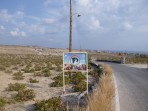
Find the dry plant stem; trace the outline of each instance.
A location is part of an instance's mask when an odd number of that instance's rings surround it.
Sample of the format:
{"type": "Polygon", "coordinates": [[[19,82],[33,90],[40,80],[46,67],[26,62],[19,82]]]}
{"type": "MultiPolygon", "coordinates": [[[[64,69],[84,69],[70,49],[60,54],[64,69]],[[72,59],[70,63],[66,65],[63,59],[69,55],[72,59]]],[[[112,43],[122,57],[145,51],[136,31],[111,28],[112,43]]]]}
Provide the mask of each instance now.
{"type": "Polygon", "coordinates": [[[113,111],[114,107],[113,109],[113,100],[115,93],[115,89],[113,81],[112,72],[112,68],[110,66],[106,65],[102,65],[102,66],[104,70],[104,74],[101,76],[100,81],[97,87],[97,91],[92,94],[89,98],[89,103],[88,101],[89,107],[89,111],[113,111]]]}
{"type": "Polygon", "coordinates": [[[112,76],[110,75],[107,76],[105,76],[101,78],[101,82],[100,85],[98,85],[97,91],[89,97],[89,111],[111,111],[113,110],[112,105],[113,107],[112,102],[115,92],[114,91],[114,87],[112,79],[112,76]]]}

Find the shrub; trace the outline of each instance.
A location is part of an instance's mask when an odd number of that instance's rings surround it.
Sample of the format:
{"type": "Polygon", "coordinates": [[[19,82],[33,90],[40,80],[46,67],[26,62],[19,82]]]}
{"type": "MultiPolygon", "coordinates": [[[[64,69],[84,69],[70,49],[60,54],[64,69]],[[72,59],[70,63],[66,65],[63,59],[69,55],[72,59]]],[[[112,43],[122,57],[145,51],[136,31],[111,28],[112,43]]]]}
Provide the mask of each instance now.
{"type": "Polygon", "coordinates": [[[8,70],[8,69],[4,72],[9,74],[12,73],[12,70],[8,70]]]}
{"type": "MultiPolygon", "coordinates": [[[[56,80],[54,82],[49,85],[52,87],[62,87],[63,85],[63,76],[59,75],[61,76],[54,77],[53,80],[56,80]]],[[[69,83],[69,79],[66,75],[65,77],[65,84],[68,84],[69,83]]]]}
{"type": "Polygon", "coordinates": [[[26,87],[26,85],[22,83],[20,83],[10,84],[12,83],[8,84],[8,88],[5,89],[8,91],[15,91],[24,90],[26,87]]]}
{"type": "Polygon", "coordinates": [[[56,71],[57,71],[61,72],[62,70],[61,66],[59,65],[57,65],[56,71]]]}
{"type": "Polygon", "coordinates": [[[13,70],[18,70],[18,67],[16,66],[11,69],[13,70]]]}
{"type": "Polygon", "coordinates": [[[77,72],[73,74],[72,75],[71,82],[74,84],[76,84],[86,79],[85,74],[84,76],[81,72],[77,72]]]}
{"type": "Polygon", "coordinates": [[[14,99],[6,98],[0,97],[0,111],[4,111],[3,106],[4,108],[5,104],[9,104],[13,103],[14,104],[15,103],[14,99]]]}
{"type": "Polygon", "coordinates": [[[30,78],[29,81],[31,83],[39,83],[39,81],[35,79],[30,78]]]}
{"type": "Polygon", "coordinates": [[[50,77],[51,75],[51,73],[49,72],[45,73],[44,72],[44,77],[50,77]]]}
{"type": "Polygon", "coordinates": [[[91,69],[92,67],[91,63],[89,61],[88,65],[88,69],[91,69]]]}
{"type": "Polygon", "coordinates": [[[30,73],[34,72],[34,69],[32,68],[26,68],[22,70],[26,73],[30,73]]]}
{"type": "Polygon", "coordinates": [[[36,77],[37,76],[42,76],[42,73],[40,72],[34,72],[34,76],[36,77]]]}
{"type": "Polygon", "coordinates": [[[41,71],[42,67],[39,65],[35,65],[34,69],[35,67],[35,71],[41,71]]]}
{"type": "Polygon", "coordinates": [[[5,99],[0,97],[0,110],[5,106],[3,105],[7,104],[6,100],[5,99]]]}
{"type": "Polygon", "coordinates": [[[28,89],[26,90],[19,90],[18,93],[15,98],[17,101],[26,101],[31,100],[35,98],[35,94],[33,90],[32,89],[28,89]]]}
{"type": "Polygon", "coordinates": [[[1,65],[0,65],[0,71],[3,71],[7,69],[3,66],[1,65]]]}
{"type": "Polygon", "coordinates": [[[42,73],[44,72],[35,72],[34,74],[35,78],[36,76],[43,77],[47,77],[51,76],[50,70],[49,72],[44,73],[46,72],[42,73]]]}
{"type": "Polygon", "coordinates": [[[110,66],[106,65],[102,64],[104,65],[100,65],[103,67],[103,71],[105,75],[111,75],[112,73],[112,68],[110,66]]]}
{"type": "Polygon", "coordinates": [[[20,71],[13,74],[14,77],[12,78],[15,80],[23,80],[24,78],[23,73],[20,71]]]}
{"type": "Polygon", "coordinates": [[[60,99],[56,97],[46,100],[38,101],[35,103],[35,108],[36,106],[37,111],[67,111],[66,108],[66,107],[61,100],[62,99],[60,99]]]}
{"type": "Polygon", "coordinates": [[[44,73],[50,72],[49,71],[49,69],[46,68],[41,71],[44,73]]]}
{"type": "Polygon", "coordinates": [[[77,92],[82,92],[86,90],[87,89],[86,82],[82,81],[80,82],[77,83],[77,84],[73,86],[74,91],[77,92]]]}
{"type": "Polygon", "coordinates": [[[95,69],[94,70],[89,72],[88,74],[93,76],[96,77],[100,77],[100,76],[103,72],[103,70],[101,69],[97,69],[99,68],[95,69]]]}

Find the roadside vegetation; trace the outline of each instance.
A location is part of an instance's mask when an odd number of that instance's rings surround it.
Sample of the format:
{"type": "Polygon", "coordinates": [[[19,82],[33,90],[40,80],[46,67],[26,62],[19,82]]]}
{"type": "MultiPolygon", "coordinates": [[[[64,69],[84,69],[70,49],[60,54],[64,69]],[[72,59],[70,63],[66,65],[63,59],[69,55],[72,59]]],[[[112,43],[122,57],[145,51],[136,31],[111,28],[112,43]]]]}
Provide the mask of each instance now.
{"type": "MultiPolygon", "coordinates": [[[[10,78],[17,82],[15,83],[9,83],[7,88],[3,89],[8,93],[13,91],[17,95],[13,95],[15,96],[10,98],[15,103],[26,101],[34,100],[35,96],[36,98],[36,94],[35,91],[31,88],[30,90],[26,84],[28,81],[31,85],[31,83],[39,83],[39,77],[45,78],[43,77],[46,77],[47,78],[51,76],[53,71],[57,73],[61,73],[62,69],[62,58],[61,56],[43,55],[26,55],[22,54],[17,55],[13,54],[0,54],[0,71],[4,74],[9,74],[10,78]],[[31,76],[29,77],[31,78],[25,78],[27,77],[26,74],[31,76]],[[17,83],[18,81],[24,83],[17,83]]],[[[9,104],[13,103],[8,101],[10,101],[8,98],[0,97],[0,110],[6,110],[3,108],[6,104],[11,103],[9,104]]],[[[61,85],[61,83],[58,84],[61,85]]],[[[56,81],[58,81],[57,79],[56,81]]]]}
{"type": "MultiPolygon", "coordinates": [[[[66,105],[62,100],[61,98],[57,97],[49,98],[46,100],[41,100],[39,101],[34,99],[36,98],[36,92],[30,87],[34,86],[33,87],[37,85],[41,82],[45,80],[48,82],[47,79],[52,79],[53,81],[50,85],[53,89],[57,87],[62,87],[63,85],[62,63],[62,57],[60,56],[55,56],[47,55],[49,56],[43,55],[0,55],[0,71],[3,72],[11,77],[12,76],[13,81],[16,81],[16,83],[9,83],[7,88],[4,90],[7,92],[13,92],[16,94],[14,97],[10,98],[17,103],[20,102],[35,100],[35,101],[34,107],[35,106],[37,111],[53,111],[66,111],[66,105]],[[37,83],[38,84],[33,84],[33,83],[37,83]],[[17,82],[19,81],[20,83],[17,82]]],[[[114,90],[108,85],[112,85],[112,80],[108,78],[112,75],[110,67],[103,65],[95,66],[98,68],[93,68],[92,65],[91,61],[89,61],[89,76],[90,76],[95,79],[98,83],[99,84],[96,91],[90,95],[88,100],[88,104],[90,108],[90,111],[101,111],[98,109],[99,110],[91,109],[96,106],[96,98],[100,100],[104,102],[104,99],[109,99],[105,102],[110,103],[112,103],[108,101],[112,98],[112,91],[108,91],[110,90],[114,90]],[[106,83],[107,81],[108,83],[107,85],[106,83]]],[[[73,92],[81,93],[82,92],[86,91],[86,73],[78,72],[65,72],[65,82],[66,86],[70,85],[70,88],[71,86],[73,92]]],[[[4,108],[5,104],[11,103],[6,99],[2,98],[2,100],[0,97],[0,108],[4,108]]],[[[97,103],[98,104],[99,104],[102,108],[105,103],[97,103]]],[[[89,87],[93,86],[89,83],[89,87]]],[[[82,107],[83,110],[86,107],[82,107]]],[[[106,110],[100,110],[103,111],[108,111],[106,110]]],[[[104,106],[109,108],[109,106],[104,106]]],[[[88,59],[91,60],[91,58],[88,59]]]]}
{"type": "Polygon", "coordinates": [[[29,81],[31,83],[39,83],[39,81],[35,79],[30,78],[29,81]]]}
{"type": "Polygon", "coordinates": [[[15,98],[16,101],[20,102],[24,101],[33,100],[35,97],[35,92],[31,89],[28,89],[24,90],[19,90],[15,98]]]}
{"type": "Polygon", "coordinates": [[[63,71],[61,70],[62,68],[61,69],[62,61],[62,57],[60,56],[54,56],[54,57],[50,55],[23,55],[7,54],[0,54],[0,71],[3,71],[8,70],[8,72],[19,71],[21,70],[22,71],[25,73],[29,73],[42,72],[46,74],[43,75],[50,75],[46,73],[50,73],[50,69],[51,70],[57,70],[59,72],[63,71]]]}
{"type": "Polygon", "coordinates": [[[52,97],[54,98],[51,98],[47,100],[37,101],[35,104],[36,110],[39,111],[67,111],[66,107],[63,103],[62,100],[57,97],[52,97]]]}
{"type": "Polygon", "coordinates": [[[12,99],[1,97],[0,97],[0,111],[5,111],[4,106],[7,104],[14,104],[16,102],[12,99]]]}
{"type": "Polygon", "coordinates": [[[102,52],[96,52],[95,54],[95,58],[100,61],[113,62],[121,63],[121,60],[123,56],[126,58],[125,63],[128,64],[136,63],[143,64],[148,63],[148,54],[144,54],[134,53],[116,53],[102,52]]]}
{"type": "Polygon", "coordinates": [[[20,71],[13,74],[14,77],[12,78],[15,80],[23,80],[24,78],[23,73],[20,71]]]}
{"type": "Polygon", "coordinates": [[[100,78],[100,82],[98,83],[97,90],[89,96],[88,103],[89,107],[89,111],[114,111],[113,99],[115,95],[115,91],[112,75],[112,70],[110,66],[104,65],[100,65],[103,67],[104,71],[100,78]]]}
{"type": "Polygon", "coordinates": [[[26,87],[27,86],[23,83],[17,83],[13,84],[12,83],[8,84],[8,87],[6,89],[6,91],[15,91],[24,90],[26,87]]]}

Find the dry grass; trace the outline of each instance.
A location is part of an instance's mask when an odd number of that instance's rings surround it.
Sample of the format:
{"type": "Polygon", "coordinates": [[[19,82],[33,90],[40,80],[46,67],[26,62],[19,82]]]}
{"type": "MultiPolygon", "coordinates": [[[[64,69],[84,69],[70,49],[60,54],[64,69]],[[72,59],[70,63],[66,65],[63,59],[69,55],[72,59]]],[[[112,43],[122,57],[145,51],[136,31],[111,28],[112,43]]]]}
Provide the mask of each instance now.
{"type": "Polygon", "coordinates": [[[100,79],[101,80],[99,84],[98,83],[97,91],[92,94],[89,98],[89,111],[113,111],[114,107],[113,109],[113,99],[115,94],[115,90],[112,78],[112,68],[110,66],[106,65],[102,65],[102,66],[104,70],[104,74],[106,75],[102,75],[100,79]]]}
{"type": "Polygon", "coordinates": [[[114,90],[115,92],[114,86],[112,80],[112,76],[110,75],[108,75],[101,78],[102,79],[100,85],[98,87],[97,91],[93,94],[90,96],[89,101],[89,108],[90,110],[88,111],[112,111],[113,109],[113,103],[112,105],[114,94],[115,94],[114,90]]]}
{"type": "Polygon", "coordinates": [[[104,74],[107,75],[112,75],[112,69],[109,65],[103,64],[100,65],[103,67],[104,74]]]}
{"type": "Polygon", "coordinates": [[[87,98],[89,98],[88,101],[88,106],[87,108],[82,110],[81,108],[81,111],[114,111],[114,106],[113,99],[115,95],[115,89],[112,76],[112,68],[110,66],[106,65],[103,64],[102,66],[104,70],[104,75],[101,76],[100,81],[97,87],[97,89],[92,95],[87,98]]]}

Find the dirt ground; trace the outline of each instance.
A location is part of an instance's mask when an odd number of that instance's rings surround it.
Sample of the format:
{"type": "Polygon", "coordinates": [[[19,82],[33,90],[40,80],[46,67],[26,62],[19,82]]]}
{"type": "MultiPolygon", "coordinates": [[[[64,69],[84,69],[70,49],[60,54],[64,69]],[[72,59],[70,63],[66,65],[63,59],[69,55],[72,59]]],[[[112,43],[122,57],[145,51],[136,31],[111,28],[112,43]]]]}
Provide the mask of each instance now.
{"type": "Polygon", "coordinates": [[[24,74],[25,78],[24,80],[18,80],[20,81],[14,80],[13,81],[12,74],[8,74],[3,72],[0,72],[0,96],[9,98],[13,98],[16,94],[16,91],[5,91],[5,90],[8,86],[8,84],[13,83],[25,83],[27,87],[27,89],[33,89],[35,91],[36,95],[35,99],[33,100],[35,101],[30,101],[19,103],[8,105],[5,106],[5,110],[8,111],[27,111],[25,110],[30,111],[30,110],[32,111],[34,107],[33,105],[37,100],[41,100],[57,96],[60,96],[62,93],[63,89],[62,87],[58,88],[54,87],[50,87],[50,83],[54,80],[50,79],[54,77],[59,73],[57,73],[53,71],[52,72],[52,76],[50,77],[33,77],[33,75],[29,73],[26,73],[24,74]],[[40,81],[38,82],[40,83],[29,83],[29,78],[34,78],[40,81]]]}

